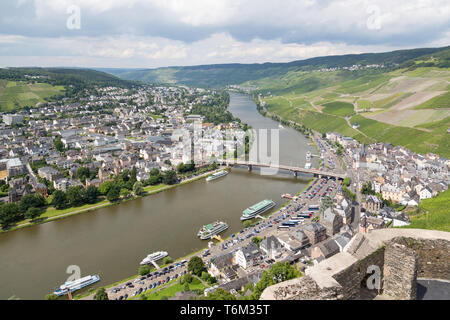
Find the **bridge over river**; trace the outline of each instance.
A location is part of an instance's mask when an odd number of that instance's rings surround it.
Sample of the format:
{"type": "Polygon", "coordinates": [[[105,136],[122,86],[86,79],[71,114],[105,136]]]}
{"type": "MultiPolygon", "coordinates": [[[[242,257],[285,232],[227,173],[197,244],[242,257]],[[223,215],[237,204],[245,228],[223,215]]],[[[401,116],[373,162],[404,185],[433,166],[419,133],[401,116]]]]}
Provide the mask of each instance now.
{"type": "Polygon", "coordinates": [[[247,166],[249,171],[251,171],[253,167],[273,168],[276,169],[284,170],[292,172],[296,177],[298,173],[311,174],[315,177],[319,177],[319,178],[323,177],[334,178],[342,180],[347,176],[345,173],[339,173],[331,171],[326,171],[320,170],[313,168],[308,169],[300,167],[291,166],[279,164],[274,165],[270,164],[240,160],[231,159],[231,160],[218,159],[217,162],[218,164],[230,166],[236,165],[247,166]]]}

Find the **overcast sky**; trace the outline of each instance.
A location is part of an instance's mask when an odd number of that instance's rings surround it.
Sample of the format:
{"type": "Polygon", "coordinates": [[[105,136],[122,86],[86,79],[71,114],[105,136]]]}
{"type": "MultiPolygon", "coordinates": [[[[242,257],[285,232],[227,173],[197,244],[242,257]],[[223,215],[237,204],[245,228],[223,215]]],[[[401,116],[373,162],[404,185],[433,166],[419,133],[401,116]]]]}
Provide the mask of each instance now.
{"type": "Polygon", "coordinates": [[[0,67],[13,66],[137,67],[144,68],[179,65],[191,65],[221,63],[285,62],[319,56],[353,53],[380,52],[406,48],[446,46],[450,44],[450,0],[444,0],[271,0],[0,0],[0,67]]]}

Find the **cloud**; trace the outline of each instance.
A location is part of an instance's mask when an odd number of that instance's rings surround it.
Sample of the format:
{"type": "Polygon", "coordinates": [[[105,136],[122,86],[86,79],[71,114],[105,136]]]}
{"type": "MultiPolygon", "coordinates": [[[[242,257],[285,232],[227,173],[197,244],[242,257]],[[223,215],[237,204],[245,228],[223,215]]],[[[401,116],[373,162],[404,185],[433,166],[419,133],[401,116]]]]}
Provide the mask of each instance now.
{"type": "Polygon", "coordinates": [[[0,65],[7,65],[7,59],[18,61],[14,57],[48,56],[63,57],[74,57],[73,63],[83,62],[109,64],[121,61],[125,64],[160,66],[166,64],[195,64],[229,62],[289,61],[319,55],[353,53],[450,44],[450,2],[446,0],[339,0],[285,0],[281,1],[240,0],[11,0],[0,1],[0,65]],[[81,29],[67,29],[68,8],[74,5],[80,7],[81,29]]]}

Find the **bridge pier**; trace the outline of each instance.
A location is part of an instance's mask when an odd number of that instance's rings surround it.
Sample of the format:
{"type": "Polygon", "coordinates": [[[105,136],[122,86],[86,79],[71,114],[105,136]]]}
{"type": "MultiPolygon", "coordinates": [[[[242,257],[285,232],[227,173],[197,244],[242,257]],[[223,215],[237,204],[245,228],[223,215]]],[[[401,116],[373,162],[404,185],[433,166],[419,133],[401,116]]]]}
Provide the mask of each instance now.
{"type": "Polygon", "coordinates": [[[294,176],[297,177],[298,176],[298,172],[297,171],[293,171],[294,176]]]}
{"type": "Polygon", "coordinates": [[[252,165],[248,165],[248,171],[251,172],[252,170],[252,165]]]}

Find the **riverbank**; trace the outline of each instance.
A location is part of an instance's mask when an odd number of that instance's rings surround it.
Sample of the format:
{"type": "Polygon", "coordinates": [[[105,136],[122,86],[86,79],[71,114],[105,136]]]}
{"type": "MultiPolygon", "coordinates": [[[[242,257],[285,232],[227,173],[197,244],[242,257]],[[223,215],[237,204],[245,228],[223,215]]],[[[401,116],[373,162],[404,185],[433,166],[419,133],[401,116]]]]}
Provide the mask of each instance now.
{"type": "Polygon", "coordinates": [[[154,186],[150,186],[144,187],[145,194],[129,198],[114,202],[111,202],[107,200],[103,200],[94,204],[88,204],[80,207],[76,207],[60,210],[52,208],[48,208],[47,211],[42,214],[41,218],[34,222],[28,219],[28,220],[11,228],[5,230],[1,229],[0,233],[10,232],[25,228],[65,218],[82,213],[88,212],[102,208],[122,204],[126,202],[149,196],[192,182],[199,180],[215,173],[223,169],[218,169],[190,178],[189,178],[176,184],[168,185],[161,184],[154,186]]]}
{"type": "MultiPolygon", "coordinates": [[[[189,260],[194,256],[198,255],[205,250],[209,248],[207,244],[206,246],[199,250],[197,250],[181,257],[176,258],[173,262],[160,266],[161,269],[169,265],[172,265],[183,260],[189,260]]],[[[290,205],[293,199],[289,199],[279,207],[275,209],[271,212],[264,216],[265,219],[272,217],[281,213],[286,207],[290,205]]],[[[140,278],[140,275],[134,275],[121,280],[103,287],[107,289],[114,287],[125,284],[126,282],[133,281],[140,278]]],[[[92,300],[95,292],[98,288],[93,288],[87,293],[77,295],[73,298],[76,300],[92,300]]],[[[318,178],[310,178],[308,183],[295,195],[298,196],[305,192],[305,190],[315,182],[318,178]]],[[[253,227],[259,223],[264,220],[253,219],[254,221],[250,225],[245,227],[242,225],[241,229],[235,232],[236,234],[241,232],[250,227],[253,227]]],[[[226,242],[232,239],[232,234],[222,239],[226,242]]],[[[157,268],[152,267],[150,271],[151,272],[155,271],[157,268]]],[[[210,239],[217,244],[217,240],[210,239]]],[[[137,297],[131,297],[127,299],[134,299],[137,297]]],[[[166,286],[159,289],[160,290],[166,288],[166,286]]]]}

